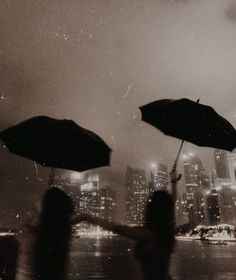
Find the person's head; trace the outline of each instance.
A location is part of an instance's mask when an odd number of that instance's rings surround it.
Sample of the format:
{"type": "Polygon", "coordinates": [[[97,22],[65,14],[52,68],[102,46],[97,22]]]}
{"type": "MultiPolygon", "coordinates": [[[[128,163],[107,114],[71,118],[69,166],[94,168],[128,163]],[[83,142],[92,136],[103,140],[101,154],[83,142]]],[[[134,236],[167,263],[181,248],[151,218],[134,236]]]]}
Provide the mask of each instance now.
{"type": "Polygon", "coordinates": [[[68,195],[61,189],[57,187],[51,187],[46,190],[43,197],[40,218],[38,225],[35,246],[35,254],[33,262],[35,273],[39,277],[36,279],[65,279],[65,274],[68,257],[69,246],[71,235],[71,227],[70,216],[73,212],[73,206],[72,201],[68,195]]]}
{"type": "Polygon", "coordinates": [[[171,195],[166,191],[162,190],[160,191],[156,191],[150,195],[146,206],[145,219],[145,226],[150,229],[156,231],[164,231],[172,229],[174,221],[174,206],[173,201],[171,195]]]}
{"type": "Polygon", "coordinates": [[[69,217],[73,212],[73,204],[71,199],[62,189],[53,186],[47,189],[43,196],[41,210],[41,221],[42,223],[42,219],[47,220],[52,222],[57,220],[61,220],[68,219],[69,217]]]}

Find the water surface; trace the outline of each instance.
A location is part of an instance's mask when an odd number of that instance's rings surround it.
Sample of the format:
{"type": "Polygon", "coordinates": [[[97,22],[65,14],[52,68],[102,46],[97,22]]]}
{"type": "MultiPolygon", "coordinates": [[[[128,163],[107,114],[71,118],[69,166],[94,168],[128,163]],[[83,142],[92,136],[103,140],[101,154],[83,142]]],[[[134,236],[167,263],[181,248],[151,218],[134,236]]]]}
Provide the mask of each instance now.
{"type": "MultiPolygon", "coordinates": [[[[124,238],[115,237],[110,239],[74,239],[72,244],[69,274],[68,279],[106,279],[117,280],[130,279],[143,280],[142,273],[136,260],[133,253],[134,242],[124,238]]],[[[178,241],[176,245],[175,253],[173,254],[170,269],[173,279],[210,280],[236,280],[236,243],[232,243],[227,245],[211,245],[203,243],[199,241],[178,241]]]]}

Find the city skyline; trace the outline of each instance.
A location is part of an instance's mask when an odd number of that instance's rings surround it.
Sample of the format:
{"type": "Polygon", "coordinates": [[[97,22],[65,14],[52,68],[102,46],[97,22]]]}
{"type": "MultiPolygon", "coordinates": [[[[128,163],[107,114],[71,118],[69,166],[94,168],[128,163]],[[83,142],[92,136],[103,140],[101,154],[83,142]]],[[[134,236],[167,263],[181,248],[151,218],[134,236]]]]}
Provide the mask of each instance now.
{"type": "MultiPolygon", "coordinates": [[[[120,179],[123,183],[118,190],[115,186],[112,177],[105,177],[102,171],[100,175],[99,169],[81,173],[70,171],[56,170],[55,171],[55,176],[65,181],[70,180],[75,182],[85,182],[90,176],[94,177],[99,176],[99,180],[101,181],[101,185],[105,186],[109,186],[109,188],[117,193],[117,202],[118,208],[114,219],[123,223],[124,223],[126,214],[125,207],[125,173],[120,175],[120,179]]],[[[205,204],[210,190],[215,189],[219,190],[222,189],[221,184],[229,186],[229,183],[235,185],[235,177],[227,178],[223,178],[217,177],[216,166],[217,168],[217,163],[215,161],[215,168],[211,169],[207,168],[205,170],[205,162],[200,163],[202,171],[201,180],[202,180],[201,187],[205,192],[204,202],[205,204]],[[215,186],[211,185],[213,181],[215,181],[215,186]],[[211,177],[212,182],[209,181],[211,177]]],[[[150,194],[150,190],[154,190],[156,186],[160,185],[163,189],[163,171],[160,173],[157,172],[161,168],[165,170],[164,174],[164,182],[168,177],[166,170],[170,170],[170,167],[164,164],[162,160],[157,161],[149,164],[146,169],[144,167],[143,169],[132,167],[135,170],[143,170],[146,180],[144,187],[147,192],[146,197],[150,194]],[[158,178],[160,183],[152,184],[154,167],[158,169],[156,174],[162,175],[158,178]]],[[[178,198],[181,204],[181,199],[186,193],[186,176],[184,169],[186,160],[197,157],[197,155],[192,153],[181,155],[179,171],[183,175],[178,187],[178,198]],[[182,167],[182,173],[180,167],[182,167]]],[[[235,153],[226,153],[223,151],[218,151],[214,150],[212,154],[213,159],[218,153],[226,154],[227,162],[223,156],[223,163],[231,164],[227,168],[231,170],[231,175],[235,176],[235,153]],[[234,169],[234,173],[232,170],[232,165],[234,169]]],[[[11,209],[10,213],[12,223],[18,220],[18,222],[22,223],[27,215],[24,208],[20,210],[11,209]]],[[[39,185],[42,194],[47,186],[49,177],[49,173],[41,178],[43,168],[38,167],[37,182],[39,185]]],[[[36,178],[25,177],[21,179],[27,180],[29,188],[31,183],[36,178]]],[[[37,197],[34,202],[39,203],[40,197],[37,197]]],[[[187,221],[185,216],[179,219],[187,221]]],[[[29,208],[26,211],[30,212],[33,205],[29,208]]],[[[145,205],[145,198],[143,201],[143,208],[145,205]]],[[[205,217],[209,214],[204,213],[205,217]]],[[[6,217],[9,215],[9,211],[7,214],[6,217]]],[[[222,169],[225,169],[224,165],[222,169]]]]}
{"type": "MultiPolygon", "coordinates": [[[[167,136],[142,121],[139,106],[161,98],[179,98],[186,97],[214,107],[216,111],[236,126],[235,93],[236,85],[234,76],[235,62],[235,25],[236,19],[235,4],[227,0],[185,1],[176,0],[144,1],[135,1],[131,4],[124,1],[109,0],[98,4],[96,1],[69,1],[55,0],[41,3],[16,1],[2,1],[0,5],[0,31],[1,35],[0,50],[0,105],[1,111],[0,128],[4,129],[30,117],[38,115],[46,115],[61,119],[72,119],[80,125],[93,131],[103,138],[112,149],[111,166],[93,171],[99,173],[104,183],[112,183],[112,188],[118,192],[118,201],[124,200],[124,176],[127,165],[147,171],[152,163],[159,160],[168,166],[170,170],[181,141],[167,136]]],[[[10,154],[0,142],[0,167],[1,185],[0,194],[2,198],[1,210],[3,225],[9,221],[14,223],[16,216],[28,211],[41,196],[46,187],[50,170],[37,165],[33,162],[10,154]]],[[[183,148],[183,153],[194,153],[203,160],[206,169],[214,167],[213,149],[202,148],[186,143],[183,148]]]]}
{"type": "MultiPolygon", "coordinates": [[[[232,153],[208,147],[198,146],[182,140],[164,134],[157,128],[142,120],[141,108],[148,104],[161,99],[186,99],[211,107],[236,129],[236,81],[235,77],[236,61],[236,1],[232,0],[87,0],[83,1],[67,0],[34,1],[30,0],[0,0],[0,132],[21,122],[37,116],[45,116],[59,120],[70,120],[99,136],[111,150],[110,165],[81,172],[43,166],[34,161],[11,153],[4,143],[0,141],[0,225],[3,249],[2,278],[8,273],[4,266],[10,264],[13,254],[8,242],[16,238],[19,243],[19,258],[10,271],[17,270],[16,278],[40,276],[36,268],[42,268],[41,259],[50,266],[50,271],[58,272],[57,266],[68,270],[65,279],[131,279],[158,278],[165,274],[166,278],[199,280],[206,279],[236,279],[236,147],[232,153]],[[66,215],[57,207],[46,207],[47,198],[41,199],[51,185],[69,194],[66,215]],[[55,218],[56,227],[42,226],[45,218],[43,207],[57,217],[60,211],[62,220],[55,218]],[[175,185],[175,177],[170,174],[180,146],[182,147],[176,171],[181,175],[176,192],[170,187],[175,185]],[[66,256],[68,251],[68,261],[66,265],[50,265],[47,259],[56,260],[66,256]],[[64,227],[67,236],[64,243],[60,237],[64,227]],[[65,248],[54,256],[50,246],[56,249],[65,248]],[[154,191],[171,191],[170,196],[163,192],[153,195],[154,191]],[[69,202],[70,198],[74,206],[74,213],[69,202]],[[86,214],[77,218],[74,214],[86,214]]],[[[203,140],[203,128],[208,121],[200,121],[199,130],[188,114],[183,110],[180,126],[188,124],[183,131],[203,140]]],[[[86,145],[85,162],[92,160],[97,150],[89,151],[86,145]]],[[[167,128],[177,130],[178,125],[171,122],[167,128]]],[[[74,170],[81,170],[76,163],[74,170]]],[[[14,244],[14,256],[18,249],[14,244]]],[[[220,144],[222,138],[215,139],[220,144]]],[[[75,154],[70,144],[69,149],[75,154]]],[[[210,131],[209,138],[214,134],[210,131]]],[[[44,132],[42,138],[47,138],[44,132]]]]}
{"type": "MultiPolygon", "coordinates": [[[[189,156],[183,155],[184,164],[183,179],[178,187],[177,196],[177,200],[175,205],[177,225],[189,223],[193,227],[200,225],[216,225],[222,223],[236,225],[236,192],[235,177],[230,178],[228,170],[233,169],[233,176],[236,169],[233,160],[235,155],[219,150],[214,150],[215,165],[215,169],[211,170],[204,169],[204,162],[192,153],[189,156]]],[[[114,211],[114,205],[118,205],[118,210],[124,206],[125,208],[125,218],[123,222],[129,225],[138,226],[143,224],[145,207],[149,196],[152,192],[162,190],[168,190],[169,180],[168,167],[162,163],[153,164],[149,168],[148,172],[143,169],[137,169],[127,165],[124,183],[124,199],[118,203],[114,200],[116,196],[110,185],[104,185],[100,180],[99,174],[88,172],[86,176],[82,176],[80,173],[72,172],[71,177],[56,176],[52,179],[51,184],[62,187],[71,197],[77,211],[89,213],[95,216],[102,217],[110,221],[117,220],[117,216],[114,211]],[[150,173],[149,178],[146,173],[150,173]],[[99,200],[101,195],[103,200],[99,200]]]]}

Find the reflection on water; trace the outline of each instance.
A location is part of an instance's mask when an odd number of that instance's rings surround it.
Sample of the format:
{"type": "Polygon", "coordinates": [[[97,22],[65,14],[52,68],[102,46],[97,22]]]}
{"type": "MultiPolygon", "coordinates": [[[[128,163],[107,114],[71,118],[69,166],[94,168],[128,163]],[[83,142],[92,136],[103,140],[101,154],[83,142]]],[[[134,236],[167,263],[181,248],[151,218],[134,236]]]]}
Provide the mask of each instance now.
{"type": "MultiPolygon", "coordinates": [[[[143,280],[142,274],[133,254],[133,249],[134,243],[129,240],[115,237],[111,239],[74,239],[72,245],[69,274],[68,279],[110,279],[115,280],[132,279],[143,280]]],[[[175,253],[173,254],[171,266],[171,272],[173,279],[210,280],[231,280],[236,279],[236,244],[232,243],[225,246],[214,245],[210,245],[199,242],[194,242],[178,241],[176,247],[175,253]]]]}
{"type": "Polygon", "coordinates": [[[236,279],[236,269],[235,265],[236,257],[236,244],[232,243],[225,246],[215,245],[210,245],[199,242],[178,242],[175,254],[173,256],[172,264],[172,268],[173,274],[177,276],[176,279],[209,279],[230,280],[236,279]]]}
{"type": "Polygon", "coordinates": [[[73,242],[72,247],[70,267],[69,279],[129,279],[125,277],[129,277],[131,279],[142,279],[135,266],[135,261],[132,250],[133,244],[132,242],[125,239],[117,238],[113,238],[111,239],[75,239],[73,242]]]}

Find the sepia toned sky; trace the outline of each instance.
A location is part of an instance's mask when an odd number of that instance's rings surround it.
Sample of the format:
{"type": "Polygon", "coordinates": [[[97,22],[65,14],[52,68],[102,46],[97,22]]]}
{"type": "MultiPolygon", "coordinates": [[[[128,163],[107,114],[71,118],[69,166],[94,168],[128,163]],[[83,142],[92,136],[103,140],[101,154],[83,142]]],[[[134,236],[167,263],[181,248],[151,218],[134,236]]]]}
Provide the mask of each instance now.
{"type": "MultiPolygon", "coordinates": [[[[55,0],[47,1],[25,0],[0,0],[0,128],[2,129],[36,115],[46,115],[58,118],[72,119],[82,126],[95,132],[103,138],[113,150],[112,159],[112,167],[98,170],[107,182],[111,181],[115,182],[113,187],[121,192],[126,165],[148,169],[152,162],[161,160],[170,166],[174,159],[179,141],[164,135],[147,124],[139,121],[141,117],[138,107],[156,99],[186,97],[212,106],[236,127],[236,3],[232,0],[144,0],[55,0]]],[[[32,162],[18,158],[1,148],[1,171],[4,181],[0,191],[5,199],[2,208],[12,206],[12,213],[24,201],[36,200],[39,192],[30,185],[39,183],[35,178],[35,167],[32,162]],[[9,176],[13,186],[9,188],[9,176]],[[23,185],[17,188],[18,180],[23,185]],[[15,171],[9,171],[8,165],[15,171]],[[24,181],[28,175],[31,179],[24,181]]],[[[203,159],[207,168],[213,167],[212,150],[208,148],[200,148],[186,143],[184,148],[185,152],[193,151],[203,159]]],[[[46,171],[39,167],[39,171],[47,176],[46,171]]],[[[40,192],[44,187],[39,187],[40,192]]]]}

